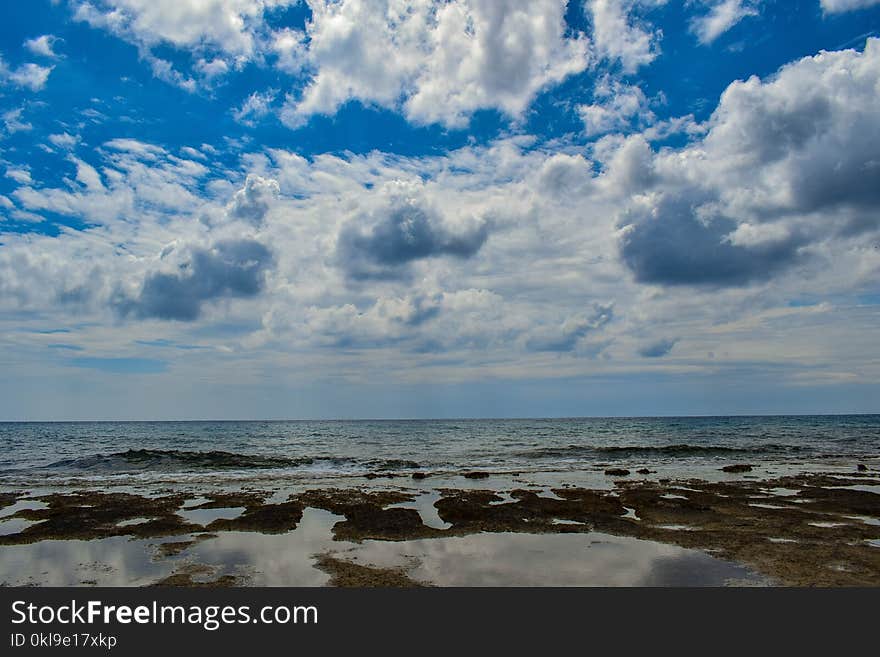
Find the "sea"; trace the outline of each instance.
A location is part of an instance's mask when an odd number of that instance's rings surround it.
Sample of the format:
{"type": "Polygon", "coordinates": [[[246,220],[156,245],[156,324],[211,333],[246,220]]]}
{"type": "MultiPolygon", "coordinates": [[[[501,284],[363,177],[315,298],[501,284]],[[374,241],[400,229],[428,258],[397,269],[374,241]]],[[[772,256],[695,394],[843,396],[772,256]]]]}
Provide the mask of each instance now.
{"type": "Polygon", "coordinates": [[[860,462],[880,459],[880,415],[782,416],[412,420],[69,422],[0,423],[0,489],[163,484],[220,485],[247,482],[271,485],[273,481],[301,486],[402,477],[417,473],[446,478],[471,472],[549,477],[558,481],[606,468],[645,468],[667,473],[716,472],[726,464],[743,463],[776,472],[828,465],[849,468],[860,462]]]}

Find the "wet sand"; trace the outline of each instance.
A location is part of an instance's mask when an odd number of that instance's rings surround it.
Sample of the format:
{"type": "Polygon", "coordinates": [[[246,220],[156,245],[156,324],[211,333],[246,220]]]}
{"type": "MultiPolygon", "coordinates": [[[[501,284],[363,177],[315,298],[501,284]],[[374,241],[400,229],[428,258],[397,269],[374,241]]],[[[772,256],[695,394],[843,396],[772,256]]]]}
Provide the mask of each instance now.
{"type": "Polygon", "coordinates": [[[441,479],[391,477],[359,487],[280,491],[243,490],[233,491],[10,491],[0,494],[0,582],[6,585],[217,586],[276,585],[309,586],[712,586],[727,585],[880,586],[880,472],[876,468],[766,476],[741,467],[713,478],[652,479],[648,473],[603,472],[602,487],[589,488],[558,482],[551,485],[463,473],[441,479]]]}

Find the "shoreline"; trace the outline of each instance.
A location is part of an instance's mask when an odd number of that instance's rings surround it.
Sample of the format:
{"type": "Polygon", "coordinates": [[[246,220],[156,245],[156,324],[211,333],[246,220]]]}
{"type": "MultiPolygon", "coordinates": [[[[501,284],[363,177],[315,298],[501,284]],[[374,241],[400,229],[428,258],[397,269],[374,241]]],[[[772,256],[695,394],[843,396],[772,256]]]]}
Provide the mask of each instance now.
{"type": "MultiPolygon", "coordinates": [[[[75,547],[106,547],[105,563],[94,561],[95,576],[74,582],[81,585],[104,582],[101,567],[120,569],[118,585],[232,586],[268,582],[271,562],[287,560],[274,577],[299,577],[306,585],[377,586],[450,585],[463,562],[452,554],[494,554],[497,581],[541,583],[540,573],[525,579],[513,553],[522,548],[556,555],[558,569],[577,579],[597,561],[587,546],[608,544],[602,557],[621,573],[677,559],[678,579],[660,580],[685,583],[702,569],[754,584],[809,586],[880,586],[880,470],[872,469],[759,476],[711,480],[691,477],[652,479],[607,470],[605,487],[501,483],[484,474],[460,473],[456,482],[423,480],[377,480],[364,487],[316,488],[294,492],[255,490],[195,492],[155,491],[154,496],[125,492],[85,491],[0,493],[0,528],[15,529],[0,534],[0,564],[13,550],[18,563],[48,547],[63,556],[75,547]],[[112,563],[118,554],[136,578],[112,563]]],[[[50,584],[66,573],[32,572],[28,584],[50,584]]],[[[490,581],[474,566],[464,584],[490,581]]],[[[695,581],[714,585],[725,580],[698,577],[695,581]]],[[[556,582],[557,573],[547,571],[545,580],[556,582]]]]}

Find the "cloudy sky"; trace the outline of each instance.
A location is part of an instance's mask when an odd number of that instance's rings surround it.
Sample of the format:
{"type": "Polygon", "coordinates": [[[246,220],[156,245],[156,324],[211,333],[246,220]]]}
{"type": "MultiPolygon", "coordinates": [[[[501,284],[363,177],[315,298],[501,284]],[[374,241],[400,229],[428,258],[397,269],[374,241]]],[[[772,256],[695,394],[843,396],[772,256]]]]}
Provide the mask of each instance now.
{"type": "Polygon", "coordinates": [[[0,419],[330,418],[880,412],[880,0],[38,0],[4,3],[0,75],[0,419]]]}

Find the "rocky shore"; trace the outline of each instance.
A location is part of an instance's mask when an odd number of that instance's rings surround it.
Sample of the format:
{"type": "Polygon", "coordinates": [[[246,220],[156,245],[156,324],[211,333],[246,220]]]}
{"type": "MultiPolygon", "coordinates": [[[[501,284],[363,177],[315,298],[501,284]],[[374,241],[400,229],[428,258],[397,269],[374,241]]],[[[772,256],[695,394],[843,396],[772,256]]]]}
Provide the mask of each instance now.
{"type": "MultiPolygon", "coordinates": [[[[19,530],[0,535],[0,560],[6,547],[38,544],[43,541],[91,541],[121,537],[156,540],[152,559],[174,558],[229,531],[273,535],[296,531],[306,509],[321,509],[339,518],[331,527],[334,542],[399,541],[469,536],[482,533],[563,534],[596,532],[681,546],[744,565],[776,584],[803,586],[876,586],[880,584],[880,474],[856,467],[850,474],[809,473],[771,478],[713,482],[697,479],[646,479],[612,471],[613,487],[605,491],[564,485],[548,489],[526,487],[507,490],[438,488],[433,506],[443,526],[429,526],[413,503],[425,492],[406,489],[317,489],[293,493],[281,501],[270,491],[215,492],[198,495],[178,492],[152,495],[84,490],[36,495],[23,491],[0,493],[2,523],[18,522],[19,530]],[[233,517],[218,517],[199,523],[186,515],[210,510],[237,509],[233,517]]],[[[311,555],[315,567],[331,576],[329,584],[341,586],[412,586],[424,583],[412,579],[402,567],[384,568],[350,562],[343,555],[326,553],[311,555]]],[[[243,585],[248,581],[225,574],[213,578],[210,564],[189,563],[154,583],[161,585],[243,585]]]]}

